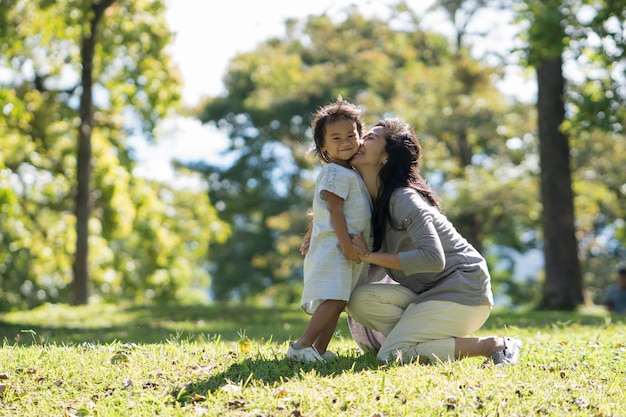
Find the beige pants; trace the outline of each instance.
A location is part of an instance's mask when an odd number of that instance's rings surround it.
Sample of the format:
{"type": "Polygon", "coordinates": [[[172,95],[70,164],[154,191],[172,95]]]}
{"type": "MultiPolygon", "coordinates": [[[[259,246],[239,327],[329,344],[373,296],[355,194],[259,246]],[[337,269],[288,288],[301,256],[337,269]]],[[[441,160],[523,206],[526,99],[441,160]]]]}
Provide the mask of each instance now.
{"type": "Polygon", "coordinates": [[[389,284],[368,284],[355,287],[347,308],[348,314],[365,326],[378,331],[386,336],[377,356],[380,361],[393,361],[397,360],[407,363],[417,359],[423,362],[453,361],[455,353],[455,338],[467,336],[481,327],[490,315],[491,307],[487,305],[469,306],[446,301],[428,301],[414,304],[415,293],[404,286],[389,284]]]}

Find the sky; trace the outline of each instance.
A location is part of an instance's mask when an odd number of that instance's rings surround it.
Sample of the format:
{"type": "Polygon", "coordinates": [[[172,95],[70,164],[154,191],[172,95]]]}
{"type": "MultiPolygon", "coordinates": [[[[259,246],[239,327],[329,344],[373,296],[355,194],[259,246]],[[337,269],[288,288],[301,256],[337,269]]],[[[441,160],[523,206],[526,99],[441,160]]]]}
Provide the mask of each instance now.
{"type": "MultiPolygon", "coordinates": [[[[313,1],[287,0],[229,0],[218,4],[208,0],[168,0],[166,18],[176,37],[169,50],[183,77],[183,103],[194,106],[205,96],[214,96],[224,92],[222,81],[229,61],[238,54],[254,50],[256,46],[271,37],[284,35],[285,20],[289,18],[303,18],[312,14],[327,13],[331,16],[350,5],[355,4],[363,14],[381,14],[388,8],[389,0],[317,0],[313,1]]],[[[226,144],[226,136],[213,127],[201,125],[195,118],[179,118],[165,120],[161,125],[158,145],[152,147],[141,138],[134,138],[129,144],[135,149],[139,164],[135,174],[155,180],[176,182],[171,163],[172,159],[219,161],[219,152],[226,144]]],[[[409,5],[418,12],[422,12],[435,0],[408,0],[409,5]]],[[[429,25],[439,29],[445,21],[444,17],[433,14],[429,16],[429,25]]],[[[178,185],[183,187],[188,179],[178,179],[178,185]]],[[[503,34],[500,39],[510,38],[509,34],[503,34]]]]}
{"type": "MultiPolygon", "coordinates": [[[[357,5],[363,13],[381,12],[388,8],[389,0],[263,0],[228,0],[217,5],[207,0],[169,0],[166,16],[172,30],[177,36],[172,50],[175,61],[179,64],[186,82],[184,96],[188,103],[196,103],[201,96],[208,93],[215,94],[222,92],[221,79],[225,72],[228,61],[239,53],[251,51],[259,44],[271,37],[283,35],[285,28],[284,21],[289,18],[303,18],[309,15],[327,12],[331,15],[350,5],[357,5]],[[205,51],[198,55],[198,50],[205,51]]],[[[423,10],[435,0],[415,0],[408,3],[415,3],[416,10],[423,10]]]]}

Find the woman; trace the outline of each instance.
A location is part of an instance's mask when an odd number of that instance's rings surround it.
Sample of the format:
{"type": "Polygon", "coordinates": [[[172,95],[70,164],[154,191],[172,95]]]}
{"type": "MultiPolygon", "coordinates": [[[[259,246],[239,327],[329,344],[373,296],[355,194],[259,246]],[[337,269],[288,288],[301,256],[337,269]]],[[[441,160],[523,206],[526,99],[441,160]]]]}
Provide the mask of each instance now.
{"type": "Polygon", "coordinates": [[[380,283],[360,285],[353,291],[347,309],[350,316],[365,327],[382,333],[385,337],[378,351],[378,359],[384,362],[397,361],[405,363],[415,360],[422,362],[450,361],[467,357],[486,356],[497,365],[517,363],[522,343],[515,339],[497,337],[469,338],[465,337],[480,328],[489,317],[493,302],[489,273],[484,258],[457,231],[441,211],[437,197],[419,174],[421,149],[417,136],[408,124],[397,119],[384,119],[375,125],[365,136],[363,146],[350,162],[360,172],[374,204],[373,221],[374,249],[369,249],[363,236],[354,236],[353,242],[361,261],[384,267],[389,277],[401,285],[380,283]]]}

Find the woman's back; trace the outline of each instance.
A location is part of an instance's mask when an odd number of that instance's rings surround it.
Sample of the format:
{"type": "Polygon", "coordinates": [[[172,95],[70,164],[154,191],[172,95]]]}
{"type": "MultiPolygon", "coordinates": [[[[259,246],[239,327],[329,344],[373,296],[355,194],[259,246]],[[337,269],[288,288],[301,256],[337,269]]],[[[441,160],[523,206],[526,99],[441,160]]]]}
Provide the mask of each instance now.
{"type": "Polygon", "coordinates": [[[388,225],[382,244],[381,252],[397,253],[404,270],[387,269],[387,273],[395,280],[416,292],[419,299],[437,299],[457,302],[470,305],[493,304],[489,274],[485,260],[477,250],[464,238],[456,230],[444,214],[430,204],[416,191],[410,188],[402,188],[395,191],[390,200],[390,213],[392,217],[393,225],[388,225]]]}

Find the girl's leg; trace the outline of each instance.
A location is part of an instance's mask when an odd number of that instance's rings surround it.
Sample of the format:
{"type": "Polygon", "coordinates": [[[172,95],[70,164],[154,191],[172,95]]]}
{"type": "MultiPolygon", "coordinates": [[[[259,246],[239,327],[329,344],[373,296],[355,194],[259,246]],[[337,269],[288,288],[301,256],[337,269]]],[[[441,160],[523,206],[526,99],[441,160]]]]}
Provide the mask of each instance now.
{"type": "Polygon", "coordinates": [[[326,300],[332,304],[332,309],[329,305],[328,310],[331,310],[327,317],[327,322],[313,343],[313,345],[319,353],[322,356],[326,351],[330,341],[334,334],[341,313],[345,308],[346,302],[339,300],[326,300]],[[336,315],[332,310],[333,308],[337,310],[336,315]]]}
{"type": "Polygon", "coordinates": [[[457,339],[472,333],[481,327],[490,315],[490,306],[468,306],[445,301],[429,301],[416,304],[410,304],[405,310],[401,318],[394,327],[381,347],[378,354],[379,360],[384,361],[395,360],[409,363],[419,357],[430,362],[455,360],[462,357],[482,355],[488,351],[488,341],[475,338],[468,339],[462,342],[457,350],[457,339]]]}
{"type": "Polygon", "coordinates": [[[346,301],[340,300],[326,300],[317,307],[310,320],[304,332],[297,342],[299,346],[303,348],[315,345],[321,355],[324,353],[329,342],[334,332],[340,315],[346,306],[346,301]]]}

